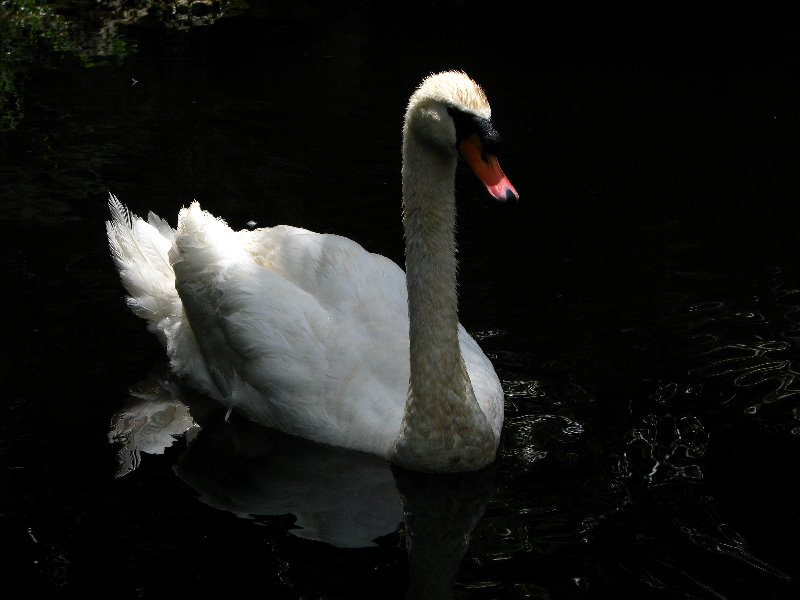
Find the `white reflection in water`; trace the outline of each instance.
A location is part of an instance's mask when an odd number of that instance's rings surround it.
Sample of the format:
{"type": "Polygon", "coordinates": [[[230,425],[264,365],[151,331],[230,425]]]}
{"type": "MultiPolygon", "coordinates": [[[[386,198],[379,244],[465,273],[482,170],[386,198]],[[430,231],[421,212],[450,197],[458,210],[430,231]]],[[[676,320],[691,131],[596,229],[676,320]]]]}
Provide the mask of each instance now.
{"type": "Polygon", "coordinates": [[[220,412],[204,402],[189,401],[201,427],[194,422],[188,408],[178,397],[182,389],[153,378],[138,385],[124,406],[113,418],[109,440],[118,445],[120,465],[118,476],[130,475],[141,463],[141,454],[161,454],[180,434],[188,432],[187,445],[173,469],[177,476],[194,489],[203,503],[243,518],[292,514],[296,518],[291,534],[342,548],[357,548],[375,545],[375,539],[397,532],[401,522],[408,557],[410,578],[407,598],[452,599],[454,581],[472,532],[481,517],[494,485],[494,468],[473,473],[430,475],[395,469],[378,456],[327,446],[272,431],[233,415],[223,420],[220,412]]]}
{"type": "Polygon", "coordinates": [[[118,444],[119,478],[140,466],[141,454],[162,454],[178,435],[188,432],[186,448],[173,468],[177,476],[193,488],[205,504],[241,517],[294,514],[297,528],[291,531],[299,537],[321,541],[340,547],[362,547],[372,545],[374,539],[394,532],[402,519],[402,511],[391,470],[385,461],[375,456],[317,444],[274,432],[233,415],[224,420],[211,406],[212,414],[203,415],[203,404],[198,404],[198,418],[205,426],[201,428],[194,422],[188,406],[176,397],[182,390],[164,381],[152,378],[136,386],[122,409],[113,417],[109,439],[118,444]]]}
{"type": "Polygon", "coordinates": [[[173,444],[177,437],[197,427],[186,405],[174,397],[167,382],[162,382],[154,375],[139,384],[132,390],[122,409],[113,416],[108,437],[110,442],[117,444],[118,469],[116,476],[121,477],[137,469],[141,462],[141,453],[150,454],[163,454],[165,450],[173,444]]]}

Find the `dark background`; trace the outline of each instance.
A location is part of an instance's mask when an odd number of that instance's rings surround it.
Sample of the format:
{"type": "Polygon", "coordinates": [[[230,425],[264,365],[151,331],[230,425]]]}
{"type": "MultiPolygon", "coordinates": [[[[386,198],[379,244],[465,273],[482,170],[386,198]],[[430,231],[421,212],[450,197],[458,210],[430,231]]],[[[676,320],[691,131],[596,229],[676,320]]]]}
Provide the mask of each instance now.
{"type": "Polygon", "coordinates": [[[107,438],[109,420],[134,384],[160,365],[163,351],[127,309],[104,242],[107,193],[112,191],[138,215],[152,210],[174,223],[178,209],[194,199],[238,229],[251,219],[263,226],[284,223],[341,234],[402,263],[399,165],[402,116],[408,97],[423,76],[444,68],[464,69],[486,89],[504,145],[501,165],[522,197],[513,208],[492,204],[469,172],[458,175],[461,322],[481,339],[504,384],[508,399],[506,437],[492,495],[455,581],[458,598],[796,598],[798,505],[800,274],[798,270],[798,151],[796,18],[681,18],[576,20],[524,16],[502,3],[348,3],[326,8],[251,2],[225,5],[180,21],[163,4],[130,16],[136,5],[45,4],[70,25],[68,48],[5,9],[5,37],[6,119],[0,138],[0,243],[5,313],[0,449],[3,540],[12,557],[2,566],[24,585],[23,598],[74,597],[100,592],[126,597],[197,596],[303,598],[403,597],[408,578],[402,529],[375,548],[345,551],[290,535],[291,516],[245,521],[201,504],[171,470],[186,446],[182,441],[122,479],[114,479],[115,457],[107,438]]]}

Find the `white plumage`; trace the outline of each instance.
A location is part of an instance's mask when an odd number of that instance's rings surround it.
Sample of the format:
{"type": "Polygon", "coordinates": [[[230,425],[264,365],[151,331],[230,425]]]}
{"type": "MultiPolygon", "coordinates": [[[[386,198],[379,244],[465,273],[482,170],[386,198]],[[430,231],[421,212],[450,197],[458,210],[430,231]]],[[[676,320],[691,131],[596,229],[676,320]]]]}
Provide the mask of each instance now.
{"type": "MultiPolygon", "coordinates": [[[[109,202],[113,219],[106,224],[110,246],[133,312],[144,319],[166,348],[172,370],[202,392],[255,421],[316,441],[373,453],[414,469],[440,471],[477,469],[493,460],[503,419],[503,391],[490,362],[456,319],[452,186],[458,145],[463,141],[450,120],[441,124],[448,151],[443,154],[440,140],[410,140],[413,116],[432,105],[486,118],[489,103],[479,112],[462,99],[486,98],[475,83],[463,74],[450,72],[426,79],[412,98],[406,118],[404,150],[404,201],[408,270],[416,279],[407,281],[403,270],[387,258],[369,252],[350,239],[287,226],[236,232],[194,203],[180,211],[176,231],[151,212],[147,221],[133,216],[112,194],[109,202]],[[426,256],[416,267],[411,264],[415,251],[426,256]],[[409,289],[419,298],[409,306],[409,289]],[[432,235],[425,223],[439,223],[432,235]],[[421,202],[433,203],[431,215],[421,202]],[[410,328],[409,313],[419,326],[410,328]],[[409,348],[416,348],[416,367],[409,348]],[[441,171],[440,182],[430,174],[441,171]],[[423,161],[425,169],[413,167],[423,161]]],[[[425,124],[427,138],[432,123],[425,124]]]]}

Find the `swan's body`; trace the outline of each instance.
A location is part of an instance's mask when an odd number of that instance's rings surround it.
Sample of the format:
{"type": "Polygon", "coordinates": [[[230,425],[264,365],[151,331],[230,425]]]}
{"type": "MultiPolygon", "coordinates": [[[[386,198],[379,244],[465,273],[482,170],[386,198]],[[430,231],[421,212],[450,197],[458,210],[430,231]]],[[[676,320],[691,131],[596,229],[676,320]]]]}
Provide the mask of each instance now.
{"type": "Polygon", "coordinates": [[[410,100],[404,131],[403,197],[408,279],[397,265],[348,239],[287,226],[236,232],[194,203],[179,214],[177,231],[152,214],[147,221],[134,217],[112,196],[112,220],[107,225],[111,248],[133,311],[149,321],[149,327],[165,345],[173,371],[203,392],[253,420],[315,441],[375,453],[408,468],[430,471],[473,470],[493,461],[503,421],[503,391],[491,364],[457,320],[453,181],[459,149],[497,199],[517,196],[492,156],[485,155],[498,140],[489,120],[489,106],[480,88],[462,73],[449,72],[426,78],[410,100]]]}

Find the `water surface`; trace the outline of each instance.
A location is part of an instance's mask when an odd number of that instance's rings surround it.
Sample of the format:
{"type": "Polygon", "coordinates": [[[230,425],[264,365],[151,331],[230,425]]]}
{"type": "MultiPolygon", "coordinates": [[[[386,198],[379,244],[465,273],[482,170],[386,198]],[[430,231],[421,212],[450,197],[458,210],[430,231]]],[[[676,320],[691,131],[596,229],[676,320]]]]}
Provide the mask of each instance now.
{"type": "Polygon", "coordinates": [[[792,85],[798,71],[792,24],[750,21],[715,23],[522,20],[487,2],[475,7],[439,5],[420,20],[420,2],[389,10],[358,2],[327,10],[277,8],[253,1],[194,16],[135,13],[103,37],[98,18],[79,6],[61,14],[82,28],[75,46],[17,40],[4,68],[14,84],[0,138],[0,240],[6,320],[3,352],[2,527],[13,556],[4,566],[33,599],[103,593],[125,598],[206,597],[351,598],[454,597],[463,598],[798,598],[798,508],[800,277],[797,258],[797,123],[792,85]],[[514,208],[492,204],[469,172],[458,174],[461,320],[493,360],[507,393],[505,439],[498,465],[476,476],[419,478],[370,459],[293,443],[223,413],[168,381],[159,344],[127,309],[105,245],[106,197],[110,190],[140,215],[152,210],[173,222],[179,208],[194,199],[236,227],[285,223],[348,236],[370,249],[402,262],[399,169],[401,117],[409,94],[424,74],[444,68],[463,68],[486,87],[505,145],[503,167],[523,198],[514,208]]]}

